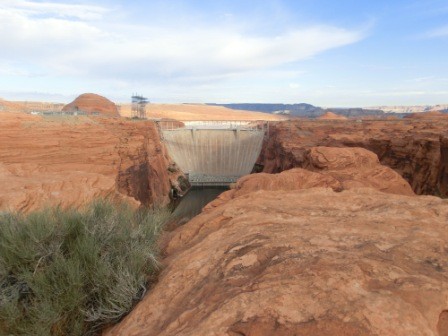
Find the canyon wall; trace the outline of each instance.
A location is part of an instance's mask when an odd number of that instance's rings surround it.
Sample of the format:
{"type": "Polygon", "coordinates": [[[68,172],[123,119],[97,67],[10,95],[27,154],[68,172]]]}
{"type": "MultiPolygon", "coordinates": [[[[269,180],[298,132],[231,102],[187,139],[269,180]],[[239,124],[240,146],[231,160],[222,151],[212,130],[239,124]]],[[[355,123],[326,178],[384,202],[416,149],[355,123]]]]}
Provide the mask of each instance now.
{"type": "Polygon", "coordinates": [[[271,123],[269,138],[263,149],[258,162],[263,167],[263,171],[269,173],[278,172],[295,167],[314,168],[309,165],[307,153],[311,147],[318,146],[345,147],[360,147],[365,148],[377,154],[381,163],[392,168],[408,181],[417,194],[429,194],[448,197],[448,118],[440,118],[436,120],[376,121],[357,120],[339,121],[335,120],[331,121],[298,120],[276,123],[271,123]]]}
{"type": "Polygon", "coordinates": [[[161,142],[154,123],[146,121],[128,121],[110,118],[92,117],[41,117],[7,112],[0,115],[0,210],[18,210],[28,212],[45,206],[54,205],[79,207],[98,197],[109,197],[125,200],[137,205],[168,204],[171,188],[179,189],[182,175],[170,160],[161,142]]]}

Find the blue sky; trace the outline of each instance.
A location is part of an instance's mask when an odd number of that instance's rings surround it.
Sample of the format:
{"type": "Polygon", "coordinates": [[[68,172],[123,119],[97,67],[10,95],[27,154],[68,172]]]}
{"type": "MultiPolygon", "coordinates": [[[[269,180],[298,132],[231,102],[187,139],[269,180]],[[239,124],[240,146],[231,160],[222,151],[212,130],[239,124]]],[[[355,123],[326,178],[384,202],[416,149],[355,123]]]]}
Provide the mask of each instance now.
{"type": "Polygon", "coordinates": [[[305,102],[321,106],[350,106],[448,104],[448,0],[337,0],[208,0],[126,1],[122,0],[64,1],[0,0],[0,97],[13,100],[48,100],[65,102],[84,92],[96,92],[119,102],[126,102],[134,91],[143,94],[155,102],[211,102],[224,103],[239,102],[294,103],[305,102]]]}

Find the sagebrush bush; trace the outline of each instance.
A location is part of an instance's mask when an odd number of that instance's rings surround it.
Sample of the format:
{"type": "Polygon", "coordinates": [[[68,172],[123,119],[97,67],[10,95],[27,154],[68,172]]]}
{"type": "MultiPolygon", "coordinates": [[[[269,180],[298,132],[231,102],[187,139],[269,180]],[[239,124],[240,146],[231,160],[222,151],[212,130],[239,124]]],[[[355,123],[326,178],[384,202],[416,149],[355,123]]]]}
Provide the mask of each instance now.
{"type": "Polygon", "coordinates": [[[83,211],[55,209],[48,209],[27,215],[9,213],[0,215],[0,335],[93,335],[105,325],[117,321],[128,312],[144,293],[149,282],[155,278],[158,268],[156,241],[161,228],[169,215],[166,211],[134,210],[125,205],[114,205],[106,201],[96,201],[83,211]]]}

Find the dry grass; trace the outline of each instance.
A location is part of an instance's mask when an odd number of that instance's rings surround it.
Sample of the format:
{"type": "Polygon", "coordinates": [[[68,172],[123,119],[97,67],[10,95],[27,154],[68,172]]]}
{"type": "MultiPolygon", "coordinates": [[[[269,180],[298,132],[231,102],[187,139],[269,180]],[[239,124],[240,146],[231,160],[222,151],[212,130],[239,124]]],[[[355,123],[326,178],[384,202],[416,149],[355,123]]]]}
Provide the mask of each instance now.
{"type": "Polygon", "coordinates": [[[156,240],[168,214],[163,211],[135,211],[124,205],[115,206],[105,201],[97,201],[83,211],[50,209],[26,215],[7,213],[0,214],[0,335],[93,335],[104,326],[117,321],[125,315],[143,295],[149,282],[153,280],[158,271],[156,240]]]}

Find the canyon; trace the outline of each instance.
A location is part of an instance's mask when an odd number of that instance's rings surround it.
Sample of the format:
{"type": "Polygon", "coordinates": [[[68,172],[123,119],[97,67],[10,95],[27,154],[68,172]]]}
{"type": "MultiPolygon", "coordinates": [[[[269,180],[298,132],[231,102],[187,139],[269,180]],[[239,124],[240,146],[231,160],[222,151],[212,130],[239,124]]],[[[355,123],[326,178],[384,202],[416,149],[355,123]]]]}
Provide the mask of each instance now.
{"type": "Polygon", "coordinates": [[[419,119],[394,123],[387,121],[319,121],[297,120],[271,124],[269,137],[258,162],[264,172],[243,177],[229,190],[207,205],[199,215],[164,237],[161,246],[165,254],[164,269],[157,284],[143,300],[121,323],[105,332],[106,336],[127,335],[233,335],[257,336],[280,335],[425,335],[443,336],[448,334],[448,265],[446,261],[447,246],[448,201],[432,196],[417,196],[413,193],[442,194],[446,191],[445,120],[433,121],[419,119]]]}
{"type": "MultiPolygon", "coordinates": [[[[174,225],[161,236],[159,243],[163,257],[159,279],[133,311],[119,323],[102,332],[106,336],[131,335],[227,335],[231,336],[306,335],[421,335],[448,336],[448,201],[442,198],[448,196],[448,120],[444,115],[430,114],[403,120],[343,120],[329,114],[322,120],[297,119],[272,121],[255,169],[258,173],[242,177],[227,191],[205,206],[201,213],[183,225],[174,225]]],[[[172,192],[183,195],[189,187],[186,178],[169,156],[154,122],[109,116],[69,116],[41,117],[13,111],[0,111],[0,211],[15,210],[27,212],[47,206],[80,207],[98,197],[106,197],[140,206],[168,205],[172,192]]],[[[195,116],[195,105],[170,106],[170,117],[183,117],[187,120],[207,116],[206,109],[215,109],[214,120],[225,116],[226,108],[203,106],[195,116]]],[[[257,119],[260,114],[239,114],[232,110],[231,118],[257,119]]]]}

